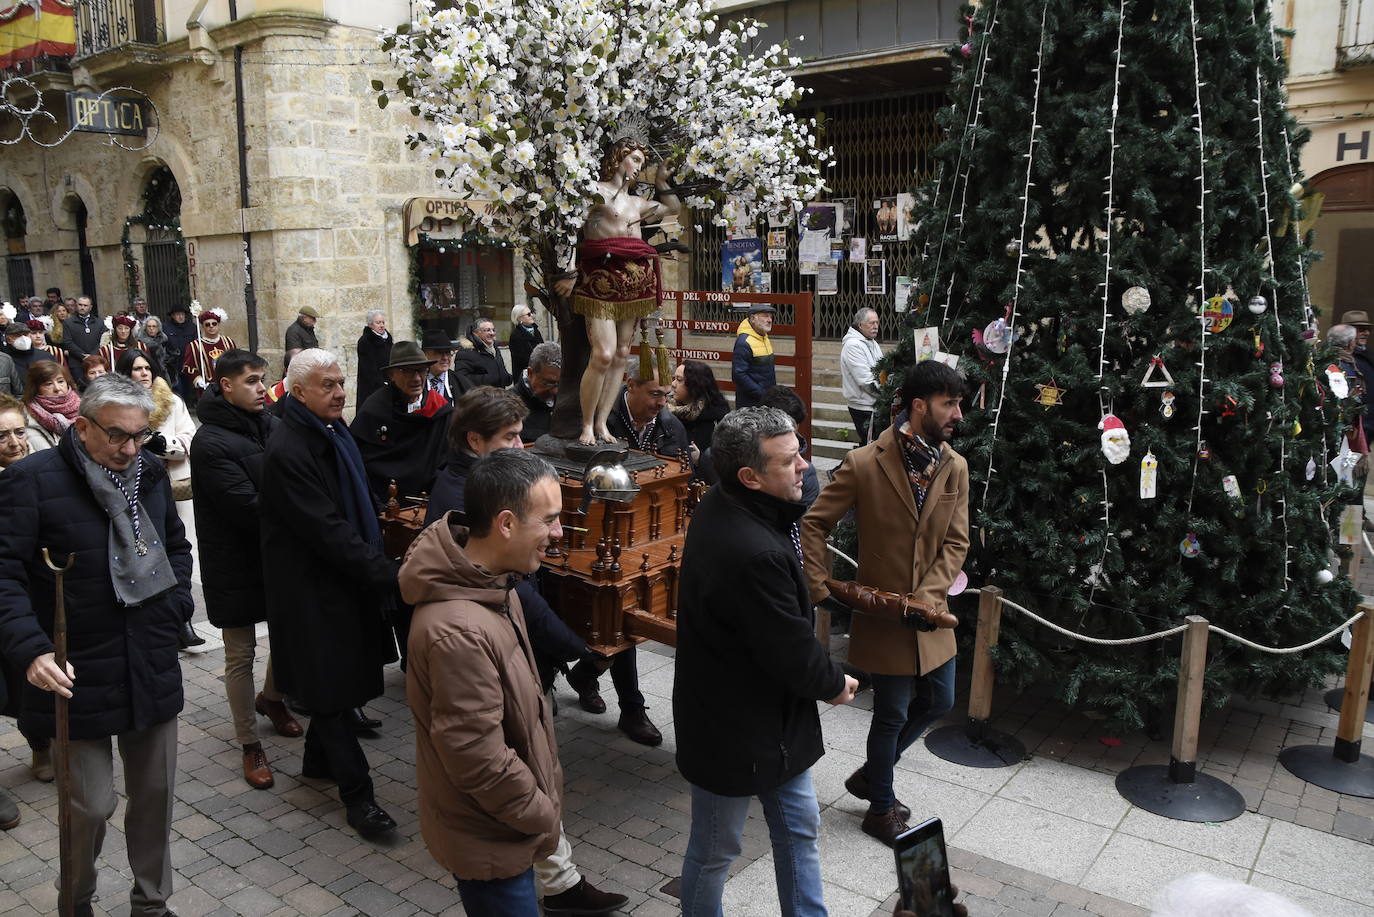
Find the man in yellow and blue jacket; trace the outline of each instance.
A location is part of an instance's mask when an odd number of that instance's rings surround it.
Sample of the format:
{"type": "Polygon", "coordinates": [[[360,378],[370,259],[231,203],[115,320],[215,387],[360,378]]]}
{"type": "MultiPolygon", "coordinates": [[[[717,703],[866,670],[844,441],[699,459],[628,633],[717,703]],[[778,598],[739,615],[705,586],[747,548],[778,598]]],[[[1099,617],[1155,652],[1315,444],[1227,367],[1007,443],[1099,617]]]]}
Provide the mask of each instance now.
{"type": "Polygon", "coordinates": [[[750,304],[748,316],[738,326],[732,364],[732,378],[735,388],[735,409],[758,405],[765,392],[776,384],[774,349],[769,334],[773,324],[774,307],[766,304],[750,304]]]}

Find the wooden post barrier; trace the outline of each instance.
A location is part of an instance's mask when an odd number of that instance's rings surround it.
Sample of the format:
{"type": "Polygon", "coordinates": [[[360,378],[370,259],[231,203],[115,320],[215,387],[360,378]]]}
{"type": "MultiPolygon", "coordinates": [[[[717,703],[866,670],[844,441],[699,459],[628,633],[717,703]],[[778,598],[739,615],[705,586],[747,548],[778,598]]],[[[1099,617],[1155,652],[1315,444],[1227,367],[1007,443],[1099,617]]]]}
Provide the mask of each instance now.
{"type": "Polygon", "coordinates": [[[1281,753],[1279,759],[1286,769],[1302,780],[1336,792],[1374,799],[1374,758],[1360,753],[1362,735],[1369,698],[1371,676],[1374,672],[1374,604],[1361,604],[1358,609],[1363,615],[1352,625],[1352,641],[1348,660],[1345,687],[1334,746],[1330,749],[1316,745],[1290,747],[1281,753]]]}
{"type": "Polygon", "coordinates": [[[926,736],[926,747],[938,757],[967,767],[995,768],[1013,765],[1026,758],[1025,745],[1009,734],[993,729],[989,724],[995,675],[991,652],[999,637],[1001,609],[1001,590],[994,586],[985,586],[981,588],[968,706],[968,720],[966,724],[954,724],[934,730],[926,736]]]}
{"type": "Polygon", "coordinates": [[[1245,799],[1233,787],[1211,776],[1197,773],[1197,754],[1209,632],[1207,619],[1194,615],[1187,617],[1180,659],[1177,698],[1170,762],[1168,766],[1144,765],[1128,768],[1117,775],[1116,786],[1120,795],[1136,806],[1165,817],[1192,822],[1218,822],[1233,819],[1245,810],[1245,799]]]}

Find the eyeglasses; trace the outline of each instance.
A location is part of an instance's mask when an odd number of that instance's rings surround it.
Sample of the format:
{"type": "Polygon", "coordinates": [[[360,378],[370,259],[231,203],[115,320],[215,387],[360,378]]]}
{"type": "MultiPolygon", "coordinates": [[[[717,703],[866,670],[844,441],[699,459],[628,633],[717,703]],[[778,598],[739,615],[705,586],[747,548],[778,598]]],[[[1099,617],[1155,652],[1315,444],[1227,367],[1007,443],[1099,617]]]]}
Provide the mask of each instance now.
{"type": "Polygon", "coordinates": [[[110,430],[91,418],[87,418],[90,423],[106,434],[110,445],[119,447],[132,440],[140,447],[147,443],[155,432],[148,428],[134,433],[130,433],[117,428],[110,430]]]}

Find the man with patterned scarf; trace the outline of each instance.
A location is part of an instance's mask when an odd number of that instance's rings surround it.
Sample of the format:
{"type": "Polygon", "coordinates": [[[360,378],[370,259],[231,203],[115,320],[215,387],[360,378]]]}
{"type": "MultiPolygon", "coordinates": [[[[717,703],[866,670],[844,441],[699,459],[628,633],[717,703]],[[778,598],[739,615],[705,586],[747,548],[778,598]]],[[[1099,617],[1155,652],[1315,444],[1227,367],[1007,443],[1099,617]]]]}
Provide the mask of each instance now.
{"type": "Polygon", "coordinates": [[[300,776],[337,783],[350,825],[367,839],[395,829],[396,823],[376,803],[369,766],[347,714],[384,693],[383,666],[397,659],[396,644],[384,609],[396,602],[398,564],[383,553],[380,527],[359,448],[341,418],[346,398],[343,373],[336,355],[322,349],[306,349],[294,357],[288,370],[282,420],[267,444],[259,500],[264,583],[276,689],[300,702],[310,713],[300,776]]]}
{"type": "Polygon", "coordinates": [[[177,748],[177,716],[184,705],[177,636],[180,623],[193,605],[191,586],[192,559],[163,465],[140,448],[151,434],[147,420],[154,404],[147,390],[127,377],[109,373],[93,381],[83,395],[80,414],[55,447],[17,463],[0,476],[0,647],[8,663],[26,674],[20,726],[28,734],[55,736],[55,693],[69,698],[70,743],[64,758],[71,775],[74,901],[59,901],[61,913],[90,914],[106,821],[116,809],[111,738],[117,738],[128,802],[124,820],[127,854],[133,877],[130,914],[142,917],[167,914],[173,882],[170,841],[177,748]],[[72,563],[64,581],[69,660],[65,670],[54,662],[55,577],[44,561],[45,550],[56,564],[72,563]]]}
{"type": "MultiPolygon", "coordinates": [[[[832,569],[824,540],[850,509],[855,510],[860,545],[857,581],[941,609],[965,559],[969,543],[967,462],[947,444],[961,415],[964,381],[955,370],[935,360],[924,360],[907,371],[900,390],[900,415],[871,444],[851,451],[801,522],[801,539],[812,602],[819,602],[829,594],[824,582],[832,569]]],[[[862,831],[890,846],[905,829],[912,812],[894,797],[892,771],[904,751],[953,706],[956,644],[952,629],[917,630],[896,620],[855,612],[852,617],[849,662],[872,675],[874,698],[866,761],[844,782],[849,793],[871,803],[862,823],[862,831]]]]}

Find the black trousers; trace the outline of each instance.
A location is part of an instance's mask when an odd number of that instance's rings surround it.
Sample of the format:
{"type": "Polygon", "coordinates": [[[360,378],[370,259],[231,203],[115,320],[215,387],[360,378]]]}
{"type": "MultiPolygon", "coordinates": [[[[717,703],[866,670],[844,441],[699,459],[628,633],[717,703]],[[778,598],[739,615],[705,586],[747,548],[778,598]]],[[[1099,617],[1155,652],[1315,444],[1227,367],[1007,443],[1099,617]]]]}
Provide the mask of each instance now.
{"type": "Polygon", "coordinates": [[[315,773],[327,771],[338,785],[341,799],[346,806],[373,799],[373,785],[367,760],[352,726],[345,718],[345,711],[331,713],[312,713],[305,737],[305,747],[303,755],[303,770],[315,773]]]}
{"type": "Polygon", "coordinates": [[[868,436],[873,414],[873,411],[862,411],[849,407],[848,409],[858,435],[858,445],[863,446],[867,444],[869,440],[868,436]]]}
{"type": "MultiPolygon", "coordinates": [[[[621,711],[634,710],[642,710],[645,706],[645,699],[638,686],[636,648],[632,648],[616,654],[610,667],[611,677],[621,711]]],[[[579,678],[596,680],[600,673],[586,661],[578,661],[574,669],[579,678]]]]}

